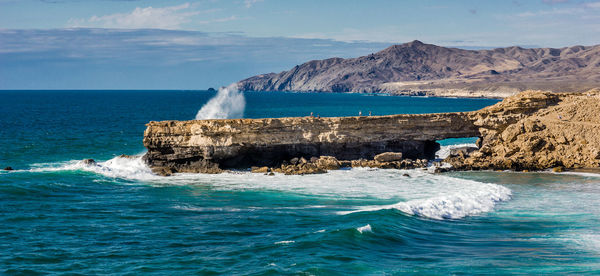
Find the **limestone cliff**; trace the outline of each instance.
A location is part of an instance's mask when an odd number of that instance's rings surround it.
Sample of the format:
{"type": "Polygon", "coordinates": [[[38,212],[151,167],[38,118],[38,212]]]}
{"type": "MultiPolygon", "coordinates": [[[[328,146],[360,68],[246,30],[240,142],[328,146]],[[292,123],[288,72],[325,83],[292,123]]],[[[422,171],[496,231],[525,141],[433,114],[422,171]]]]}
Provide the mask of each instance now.
{"type": "Polygon", "coordinates": [[[144,144],[148,150],[145,159],[151,166],[159,168],[166,167],[174,171],[218,172],[218,168],[238,168],[254,166],[273,166],[295,157],[305,157],[332,156],[342,160],[371,159],[377,154],[385,152],[402,152],[405,157],[415,159],[432,158],[440,146],[434,141],[448,138],[478,136],[478,130],[468,119],[464,113],[438,114],[316,118],[312,117],[253,119],[236,119],[150,122],[144,134],[144,144]]]}
{"type": "MultiPolygon", "coordinates": [[[[571,168],[600,167],[600,91],[558,94],[538,91],[528,91],[508,98],[497,104],[478,111],[453,113],[321,118],[309,117],[285,118],[206,120],[150,122],[144,134],[144,145],[149,149],[144,159],[155,171],[164,174],[176,172],[194,172],[217,173],[226,168],[247,168],[253,166],[265,166],[278,167],[293,159],[316,160],[310,166],[314,172],[321,171],[318,157],[327,156],[327,167],[335,163],[331,160],[363,160],[344,164],[397,168],[419,166],[423,163],[379,162],[372,159],[379,153],[393,152],[407,160],[434,159],[434,154],[440,148],[436,140],[465,137],[481,137],[479,150],[451,157],[447,159],[456,169],[542,169],[560,166],[571,168]]],[[[280,167],[284,172],[301,172],[299,165],[293,163],[293,167],[280,167]]]]}
{"type": "Polygon", "coordinates": [[[556,167],[575,168],[600,168],[600,91],[596,90],[585,93],[570,93],[558,94],[528,91],[509,98],[493,106],[472,113],[473,123],[478,126],[483,137],[480,150],[467,156],[455,156],[447,160],[455,167],[461,169],[496,169],[537,170],[556,167]]]}

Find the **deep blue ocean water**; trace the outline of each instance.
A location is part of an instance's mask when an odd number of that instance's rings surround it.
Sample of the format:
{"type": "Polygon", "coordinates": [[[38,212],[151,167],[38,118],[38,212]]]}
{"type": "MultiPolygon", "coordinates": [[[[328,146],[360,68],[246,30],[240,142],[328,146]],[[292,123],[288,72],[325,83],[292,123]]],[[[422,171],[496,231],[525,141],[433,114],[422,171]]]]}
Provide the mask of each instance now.
{"type": "MultiPolygon", "coordinates": [[[[420,170],[393,170],[357,169],[333,171],[323,175],[291,176],[268,176],[243,172],[209,175],[182,174],[171,177],[153,176],[139,159],[118,158],[120,154],[143,154],[142,134],[148,121],[193,119],[199,109],[214,93],[203,91],[0,91],[0,169],[10,165],[16,171],[0,173],[0,274],[241,274],[264,275],[287,274],[319,275],[376,274],[501,274],[600,273],[600,176],[581,174],[470,172],[433,174],[420,170]],[[96,166],[85,166],[79,160],[90,157],[100,162],[96,166]]],[[[496,100],[428,98],[349,94],[246,93],[246,118],[319,115],[324,116],[355,116],[360,111],[364,114],[424,113],[474,110],[493,104],[496,100]]],[[[444,144],[473,142],[467,139],[448,141],[444,144]]]]}

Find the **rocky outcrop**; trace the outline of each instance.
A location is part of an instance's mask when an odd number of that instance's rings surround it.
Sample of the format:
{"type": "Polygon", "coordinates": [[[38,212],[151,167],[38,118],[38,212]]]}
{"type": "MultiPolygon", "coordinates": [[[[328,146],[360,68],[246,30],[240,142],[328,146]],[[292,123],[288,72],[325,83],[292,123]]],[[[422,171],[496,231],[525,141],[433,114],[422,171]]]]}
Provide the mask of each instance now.
{"type": "Polygon", "coordinates": [[[386,162],[401,161],[403,158],[403,156],[401,152],[385,152],[387,153],[382,153],[374,156],[374,160],[378,162],[386,162]]]}
{"type": "Polygon", "coordinates": [[[457,169],[541,169],[562,166],[568,168],[599,167],[600,158],[600,91],[591,91],[586,93],[560,94],[537,91],[528,91],[508,98],[497,104],[478,111],[453,113],[321,118],[309,117],[285,118],[206,120],[150,122],[144,134],[144,144],[148,150],[143,159],[158,173],[165,175],[178,172],[218,173],[231,168],[248,168],[254,166],[253,170],[259,172],[279,172],[289,174],[320,173],[330,169],[348,166],[364,166],[386,168],[408,168],[421,167],[433,158],[440,145],[435,141],[448,138],[480,137],[479,150],[467,149],[457,151],[446,160],[457,169]]]}
{"type": "Polygon", "coordinates": [[[439,148],[436,140],[449,138],[477,136],[479,131],[468,119],[465,113],[448,113],[446,114],[429,114],[322,118],[308,117],[285,118],[207,120],[150,122],[144,134],[144,144],[148,150],[144,158],[156,171],[162,174],[177,172],[193,172],[218,173],[221,169],[234,168],[246,168],[252,166],[279,166],[283,161],[298,157],[309,159],[313,157],[330,156],[343,160],[373,159],[375,155],[386,152],[400,152],[405,158],[416,159],[431,159],[439,148]]]}
{"type": "Polygon", "coordinates": [[[348,59],[336,58],[310,61],[283,72],[258,75],[238,82],[240,89],[248,91],[309,91],[332,92],[381,92],[408,95],[420,95],[503,98],[527,89],[538,89],[554,91],[583,91],[600,86],[600,46],[575,46],[556,49],[552,48],[527,49],[519,47],[500,48],[491,50],[469,50],[442,47],[414,41],[406,44],[395,45],[376,53],[361,57],[348,59]]]}
{"type": "Polygon", "coordinates": [[[480,149],[470,153],[449,157],[446,161],[452,164],[456,169],[486,169],[539,170],[551,168],[600,168],[600,91],[595,90],[584,93],[572,93],[558,94],[539,92],[526,92],[509,98],[493,106],[472,113],[473,123],[479,127],[482,137],[480,149]]]}
{"type": "MultiPolygon", "coordinates": [[[[274,173],[282,173],[286,175],[293,175],[316,174],[325,173],[330,170],[334,170],[347,167],[364,167],[390,169],[406,169],[423,168],[428,165],[428,160],[424,159],[410,160],[412,159],[398,159],[396,158],[392,161],[384,161],[378,158],[371,160],[363,159],[348,161],[350,160],[338,160],[337,158],[330,156],[322,156],[318,158],[314,157],[309,160],[302,158],[294,158],[288,162],[284,161],[280,166],[274,167],[252,167],[250,172],[257,173],[262,173],[270,175],[274,175],[274,173]]],[[[389,153],[392,156],[398,156],[398,153],[389,153]]],[[[388,153],[384,153],[381,155],[386,155],[388,153]]]]}

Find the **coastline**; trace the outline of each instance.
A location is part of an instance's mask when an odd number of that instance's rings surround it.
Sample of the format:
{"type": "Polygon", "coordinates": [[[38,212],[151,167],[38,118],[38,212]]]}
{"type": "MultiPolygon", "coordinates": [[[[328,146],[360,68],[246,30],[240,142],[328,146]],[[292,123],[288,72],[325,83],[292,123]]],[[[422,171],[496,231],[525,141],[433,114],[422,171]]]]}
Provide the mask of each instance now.
{"type": "MultiPolygon", "coordinates": [[[[560,171],[567,169],[600,167],[600,135],[594,126],[600,125],[596,112],[600,109],[600,91],[592,90],[585,93],[554,93],[539,91],[527,91],[508,98],[496,104],[477,111],[467,112],[350,117],[308,117],[177,121],[149,122],[144,135],[144,144],[148,150],[143,159],[158,173],[164,175],[180,172],[219,173],[225,169],[255,167],[266,173],[276,171],[292,174],[319,173],[332,167],[338,168],[352,166],[391,168],[424,167],[439,148],[438,139],[480,137],[476,148],[465,148],[457,151],[444,160],[455,170],[501,170],[530,171],[553,169],[560,171]],[[379,154],[397,154],[402,157],[391,160],[375,160],[379,154]]],[[[448,170],[440,166],[439,171],[448,170]]]]}

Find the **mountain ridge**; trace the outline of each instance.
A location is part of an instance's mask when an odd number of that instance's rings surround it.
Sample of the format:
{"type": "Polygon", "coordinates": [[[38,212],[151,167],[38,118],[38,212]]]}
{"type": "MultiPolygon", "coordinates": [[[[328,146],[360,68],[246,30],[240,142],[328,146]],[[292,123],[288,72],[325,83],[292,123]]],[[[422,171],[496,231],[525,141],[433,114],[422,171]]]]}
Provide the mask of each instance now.
{"type": "Polygon", "coordinates": [[[444,95],[450,91],[450,96],[498,97],[505,97],[526,89],[540,89],[545,90],[564,89],[585,90],[600,86],[600,45],[590,46],[579,45],[560,48],[524,48],[516,46],[486,50],[469,50],[439,46],[416,41],[392,46],[370,55],[345,59],[337,57],[320,60],[312,60],[294,67],[287,71],[257,75],[238,82],[239,88],[246,91],[295,91],[318,92],[358,92],[371,93],[378,92],[414,95],[444,95]]]}

